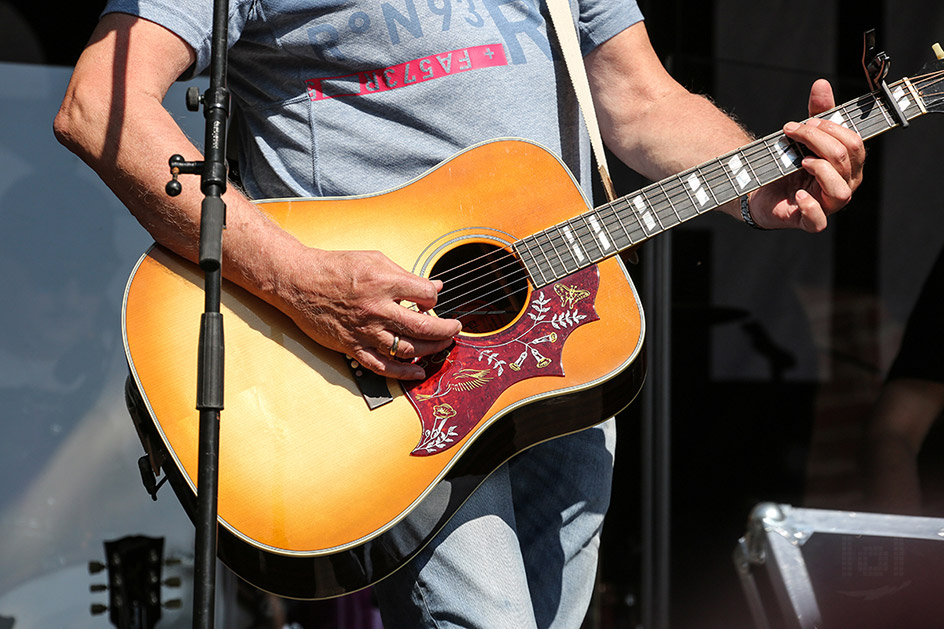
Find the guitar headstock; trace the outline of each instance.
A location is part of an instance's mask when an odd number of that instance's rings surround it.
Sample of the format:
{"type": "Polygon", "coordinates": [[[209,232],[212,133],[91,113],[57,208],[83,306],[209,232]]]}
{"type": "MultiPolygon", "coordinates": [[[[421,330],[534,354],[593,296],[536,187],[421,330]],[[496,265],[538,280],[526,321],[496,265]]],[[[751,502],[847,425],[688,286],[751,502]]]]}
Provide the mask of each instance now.
{"type": "Polygon", "coordinates": [[[944,113],[944,49],[941,45],[936,43],[932,47],[937,58],[923,67],[920,75],[912,79],[912,83],[920,96],[926,109],[930,113],[944,113]]]}
{"type": "Polygon", "coordinates": [[[97,603],[91,604],[91,613],[95,615],[108,613],[111,624],[119,629],[152,629],[162,616],[162,609],[179,609],[181,601],[177,599],[161,603],[161,586],[180,587],[179,577],[162,578],[162,567],[172,562],[163,558],[163,538],[155,538],[137,535],[104,542],[106,558],[105,563],[90,562],[89,570],[93,575],[107,570],[108,584],[94,584],[89,588],[93,592],[108,592],[108,605],[97,603]]]}

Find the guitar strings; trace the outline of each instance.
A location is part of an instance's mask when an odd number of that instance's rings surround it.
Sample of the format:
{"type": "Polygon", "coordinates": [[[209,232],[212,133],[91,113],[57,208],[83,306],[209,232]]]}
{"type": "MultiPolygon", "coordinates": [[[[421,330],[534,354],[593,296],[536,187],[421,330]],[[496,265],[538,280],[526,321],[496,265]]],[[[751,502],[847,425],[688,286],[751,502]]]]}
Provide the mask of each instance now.
{"type": "MultiPolygon", "coordinates": [[[[670,206],[665,212],[665,217],[670,218],[673,213],[680,223],[683,219],[679,216],[672,203],[674,197],[690,198],[690,194],[683,188],[681,182],[675,182],[668,186],[663,184],[659,186],[662,190],[666,198],[669,202],[670,206]]],[[[741,154],[751,159],[759,153],[766,153],[765,149],[770,149],[769,145],[762,147],[762,142],[758,142],[743,150],[741,154]]],[[[818,115],[824,117],[829,115],[834,111],[842,109],[846,109],[850,106],[863,109],[860,105],[862,100],[869,100],[867,96],[847,104],[843,105],[818,115]]],[[[504,258],[510,261],[498,270],[517,265],[517,260],[509,253],[502,250],[502,254],[499,259],[504,258]]],[[[498,290],[507,289],[515,285],[506,282],[501,286],[486,293],[478,295],[479,298],[488,296],[498,290]]],[[[527,277],[520,275],[516,279],[520,280],[520,287],[513,290],[520,290],[526,288],[527,282],[527,277]]],[[[588,227],[583,227],[577,224],[575,227],[578,233],[583,232],[583,235],[590,235],[590,231],[588,227]]],[[[559,236],[551,238],[552,244],[556,249],[558,244],[563,242],[563,239],[559,236]]],[[[875,127],[880,125],[865,124],[860,127],[865,131],[872,131],[875,127]]],[[[709,178],[709,182],[715,183],[719,180],[723,181],[729,176],[725,173],[725,177],[715,177],[713,182],[709,178]]],[[[875,121],[879,122],[883,121],[885,114],[881,116],[876,116],[875,121]]],[[[470,294],[468,291],[455,297],[460,298],[466,297],[470,294]]],[[[474,267],[462,275],[467,275],[477,270],[477,267],[474,267]]],[[[774,178],[774,180],[781,178],[790,173],[780,173],[780,176],[774,178]]],[[[469,283],[467,283],[452,287],[455,289],[463,287],[469,283]]],[[[490,253],[480,257],[479,259],[483,259],[493,252],[488,252],[490,253]]],[[[579,220],[586,217],[576,217],[575,219],[570,221],[579,220]]],[[[459,308],[469,305],[469,302],[459,306],[459,308]]],[[[880,107],[884,105],[881,101],[877,101],[880,107]]],[[[620,220],[621,226],[625,232],[625,227],[620,220]]],[[[442,304],[448,306],[450,302],[447,301],[442,304]]],[[[475,260],[470,260],[466,265],[471,264],[475,260]]],[[[772,134],[774,138],[782,134],[772,134]]],[[[797,145],[797,149],[802,149],[802,145],[797,145]]],[[[636,244],[634,240],[630,239],[632,244],[636,244]]],[[[618,213],[615,218],[619,219],[618,213]]],[[[660,224],[662,217],[660,215],[660,224]]],[[[867,118],[866,123],[869,123],[867,118]]],[[[665,228],[663,223],[663,230],[665,228]]],[[[608,223],[606,226],[609,227],[608,223]]]]}
{"type": "MultiPolygon", "coordinates": [[[[503,277],[503,281],[494,281],[492,290],[479,294],[475,288],[453,295],[458,290],[467,288],[477,280],[477,276],[468,281],[444,287],[442,294],[449,297],[437,306],[437,310],[457,311],[497,292],[526,290],[528,283],[528,273],[516,256],[504,249],[497,249],[457,265],[453,270],[467,267],[465,271],[456,276],[452,281],[477,274],[487,267],[501,266],[490,269],[495,272],[513,268],[517,271],[503,277]],[[462,299],[468,300],[457,305],[452,304],[462,299]],[[483,264],[490,256],[495,258],[483,264]],[[469,299],[474,293],[475,299],[469,299]]],[[[870,132],[887,130],[891,119],[886,105],[878,92],[874,92],[814,116],[820,118],[826,118],[838,111],[845,115],[852,111],[868,111],[862,123],[854,126],[863,137],[871,137],[870,132]]],[[[605,209],[612,210],[612,214],[604,217],[603,224],[605,233],[613,239],[610,227],[618,226],[630,242],[626,247],[638,244],[655,234],[647,235],[634,211],[630,215],[639,226],[639,230],[633,228],[632,233],[641,233],[644,237],[636,241],[621,219],[619,212],[630,207],[627,198],[623,197],[563,223],[571,226],[580,238],[587,236],[594,237],[586,217],[605,209]]],[[[680,223],[701,213],[696,208],[696,214],[683,219],[673,203],[673,199],[693,201],[691,194],[681,177],[691,170],[675,176],[672,182],[659,181],[642,189],[640,195],[652,188],[658,188],[670,205],[666,208],[653,208],[661,227],[660,233],[666,229],[663,219],[670,220],[674,217],[680,223]]],[[[769,141],[783,137],[783,133],[774,133],[734,152],[743,156],[750,162],[772,151],[769,141]]],[[[934,95],[926,91],[928,86],[943,83],[942,72],[936,71],[911,79],[913,85],[925,96],[934,95]]],[[[718,165],[711,166],[711,161],[694,170],[703,170],[708,167],[721,173],[710,172],[705,180],[711,187],[727,180],[731,184],[731,177],[719,164],[726,156],[717,159],[718,165]]],[[[535,234],[531,238],[556,230],[559,234],[546,237],[560,258],[559,244],[569,251],[558,224],[535,234]]],[[[770,181],[776,181],[801,169],[795,166],[787,173],[775,162],[777,175],[770,181]]],[[[802,145],[791,141],[792,147],[802,155],[811,153],[802,145]]],[[[586,264],[579,265],[573,272],[612,256],[605,255],[586,264]]],[[[485,302],[484,307],[494,307],[497,301],[485,302]]],[[[457,316],[461,318],[475,313],[468,312],[457,316]]],[[[567,267],[561,257],[561,262],[566,272],[567,267]]],[[[893,85],[904,84],[904,79],[893,85]]],[[[755,172],[755,180],[761,181],[755,172]]]]}
{"type": "MultiPolygon", "coordinates": [[[[848,109],[850,106],[858,109],[865,109],[862,105],[861,101],[869,101],[874,103],[876,94],[872,94],[863,96],[856,100],[836,107],[832,109],[817,115],[819,117],[824,118],[839,110],[848,109]]],[[[681,181],[675,181],[664,195],[670,203],[679,196],[683,199],[690,199],[691,195],[685,190],[684,185],[681,181]]],[[[755,157],[760,153],[768,153],[770,146],[764,146],[762,142],[757,141],[739,151],[746,157],[755,157]]],[[[713,176],[713,179],[708,179],[709,183],[715,184],[719,181],[723,182],[732,179],[726,171],[722,171],[722,176],[713,176]]],[[[459,268],[476,262],[480,259],[472,259],[454,268],[459,268]]],[[[775,133],[763,139],[773,139],[782,137],[782,134],[775,133]]],[[[587,215],[581,215],[570,220],[572,221],[579,221],[587,215]]],[[[582,229],[586,235],[590,233],[584,226],[578,226],[577,229],[582,229]]],[[[670,216],[669,212],[673,211],[671,206],[664,213],[666,217],[670,216]]],[[[920,81],[923,77],[915,77],[912,81],[920,81]]],[[[803,145],[796,145],[796,148],[802,150],[804,149],[803,145]]],[[[928,74],[928,76],[936,76],[941,72],[928,74]]],[[[621,200],[617,199],[612,205],[616,205],[621,200]]],[[[664,182],[657,182],[652,185],[664,184],[664,182]]],[[[631,241],[630,246],[633,244],[639,244],[635,241],[631,241]]],[[[485,257],[490,254],[486,254],[480,258],[485,257]]],[[[658,218],[664,218],[661,214],[658,218]]],[[[476,267],[471,270],[478,270],[476,267]]],[[[663,185],[664,190],[667,188],[663,185]]],[[[619,218],[618,214],[615,218],[619,218]]],[[[559,236],[556,240],[560,240],[559,236]]],[[[869,131],[873,130],[870,127],[869,131]]],[[[712,163],[708,162],[706,165],[712,163]]],[[[877,101],[883,104],[883,102],[877,101]]]]}

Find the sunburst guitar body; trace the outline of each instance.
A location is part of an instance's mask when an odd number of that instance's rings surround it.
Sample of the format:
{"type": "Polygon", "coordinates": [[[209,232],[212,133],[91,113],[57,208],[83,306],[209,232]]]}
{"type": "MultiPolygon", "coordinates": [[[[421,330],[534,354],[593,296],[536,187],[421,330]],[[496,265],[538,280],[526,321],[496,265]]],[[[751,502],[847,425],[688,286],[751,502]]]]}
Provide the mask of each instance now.
{"type": "MultiPolygon", "coordinates": [[[[238,288],[226,285],[222,299],[226,349],[219,471],[219,555],[238,574],[262,588],[293,598],[324,598],[355,591],[388,576],[427,544],[488,474],[517,453],[543,441],[586,428],[618,412],[632,401],[642,383],[644,322],[638,296],[616,253],[800,170],[807,149],[778,132],[591,210],[564,164],[542,148],[521,140],[496,140],[466,150],[403,187],[364,197],[260,202],[261,209],[308,246],[338,250],[379,250],[407,270],[445,281],[434,314],[462,319],[463,330],[450,351],[423,359],[426,379],[403,384],[374,377],[349,360],[312,342],[283,314],[238,288]]],[[[199,316],[203,309],[202,277],[196,267],[156,246],[136,266],[126,291],[123,322],[129,368],[128,400],[153,466],[163,468],[189,514],[193,515],[196,499],[198,414],[195,410],[199,316]]],[[[815,116],[852,129],[867,139],[944,108],[944,51],[937,45],[937,58],[917,76],[881,88],[815,116]]]]}
{"type": "MultiPolygon", "coordinates": [[[[641,357],[644,323],[638,297],[605,224],[603,230],[567,169],[552,154],[526,141],[498,140],[470,148],[401,188],[363,197],[263,201],[258,207],[303,243],[323,249],[380,251],[399,265],[422,276],[443,278],[445,286],[433,315],[459,317],[465,325],[452,350],[425,359],[426,380],[409,383],[374,377],[348,358],[312,342],[281,312],[236,286],[224,283],[222,303],[225,337],[225,408],[221,415],[218,518],[220,558],[239,575],[263,589],[295,598],[326,598],[361,589],[392,573],[425,545],[488,474],[517,453],[540,442],[592,426],[625,408],[638,392],[645,374],[641,357]],[[572,229],[561,223],[584,215],[572,229]]],[[[195,401],[199,317],[203,308],[203,276],[198,267],[155,245],[138,263],[127,286],[123,315],[125,346],[131,371],[128,392],[138,428],[155,464],[162,466],[191,517],[195,509],[199,421],[195,401]]]]}

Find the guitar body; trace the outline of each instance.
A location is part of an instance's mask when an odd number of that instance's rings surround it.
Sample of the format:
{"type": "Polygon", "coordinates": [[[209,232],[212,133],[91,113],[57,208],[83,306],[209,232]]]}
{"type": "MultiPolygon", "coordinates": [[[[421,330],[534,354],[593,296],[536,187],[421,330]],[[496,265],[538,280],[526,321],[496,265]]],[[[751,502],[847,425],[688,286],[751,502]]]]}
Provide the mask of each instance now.
{"type": "MultiPolygon", "coordinates": [[[[284,314],[237,287],[224,283],[222,304],[225,332],[225,407],[220,420],[219,556],[238,574],[263,589],[295,598],[326,598],[361,589],[389,575],[424,546],[490,472],[517,453],[540,442],[596,424],[629,405],[641,386],[644,370],[641,354],[644,324],[638,296],[618,257],[611,257],[552,285],[536,287],[529,282],[514,315],[496,323],[465,326],[451,355],[427,361],[428,380],[412,384],[385,381],[392,400],[370,408],[345,357],[311,342],[284,314]]],[[[587,211],[587,204],[571,175],[557,158],[529,142],[502,139],[469,149],[401,188],[365,197],[260,202],[261,210],[307,245],[326,249],[378,250],[406,269],[428,276],[456,251],[468,246],[507,252],[517,240],[587,211]]],[[[126,290],[123,318],[126,351],[131,371],[129,392],[146,447],[163,466],[188,513],[195,513],[199,413],[194,409],[199,321],[203,306],[203,276],[197,267],[156,245],[137,264],[126,290]]]]}

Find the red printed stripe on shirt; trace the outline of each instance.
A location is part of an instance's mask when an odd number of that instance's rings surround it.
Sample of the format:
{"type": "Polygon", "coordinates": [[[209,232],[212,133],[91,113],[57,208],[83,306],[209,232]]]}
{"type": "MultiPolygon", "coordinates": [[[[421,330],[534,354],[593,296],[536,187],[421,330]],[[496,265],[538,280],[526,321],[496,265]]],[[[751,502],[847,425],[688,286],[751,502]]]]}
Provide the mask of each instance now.
{"type": "Polygon", "coordinates": [[[460,49],[413,60],[385,68],[357,73],[349,75],[319,79],[310,79],[306,81],[307,89],[310,99],[316,101],[340,97],[361,96],[392,90],[472,70],[507,65],[507,59],[502,44],[492,44],[460,49]]]}

